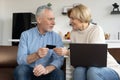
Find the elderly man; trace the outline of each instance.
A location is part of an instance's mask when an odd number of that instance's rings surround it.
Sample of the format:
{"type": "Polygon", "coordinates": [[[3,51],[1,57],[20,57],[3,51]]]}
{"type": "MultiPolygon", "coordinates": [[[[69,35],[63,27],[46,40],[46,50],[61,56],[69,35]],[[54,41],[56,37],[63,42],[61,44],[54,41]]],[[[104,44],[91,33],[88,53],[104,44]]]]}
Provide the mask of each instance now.
{"type": "Polygon", "coordinates": [[[61,47],[63,46],[62,41],[60,37],[57,33],[53,32],[52,30],[55,24],[55,19],[52,10],[49,6],[44,5],[42,6],[41,6],[37,9],[36,14],[37,27],[33,28],[22,33],[21,36],[19,46],[17,58],[17,63],[18,61],[19,66],[17,66],[15,70],[14,75],[15,80],[64,80],[64,75],[62,71],[60,69],[63,63],[64,58],[63,57],[58,55],[51,49],[46,48],[46,45],[55,45],[57,47],[61,47]]]}

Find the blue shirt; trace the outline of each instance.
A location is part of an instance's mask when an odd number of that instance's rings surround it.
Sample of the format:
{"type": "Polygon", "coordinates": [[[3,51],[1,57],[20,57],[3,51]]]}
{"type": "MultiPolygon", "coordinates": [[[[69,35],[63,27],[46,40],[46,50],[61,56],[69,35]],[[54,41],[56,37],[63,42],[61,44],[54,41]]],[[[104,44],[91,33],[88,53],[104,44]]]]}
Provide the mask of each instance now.
{"type": "Polygon", "coordinates": [[[56,67],[56,68],[60,68],[63,64],[63,60],[64,60],[63,56],[58,56],[53,50],[49,50],[47,55],[43,58],[37,60],[31,64],[28,64],[27,61],[27,56],[38,51],[39,47],[40,48],[46,47],[46,45],[56,45],[56,47],[63,47],[63,44],[61,39],[59,35],[56,33],[52,31],[50,32],[46,32],[44,35],[39,32],[37,27],[31,29],[30,30],[24,31],[21,35],[19,46],[18,50],[17,59],[18,64],[20,65],[24,64],[22,65],[30,65],[28,66],[33,67],[39,64],[41,64],[45,67],[49,65],[52,65],[56,67]]]}

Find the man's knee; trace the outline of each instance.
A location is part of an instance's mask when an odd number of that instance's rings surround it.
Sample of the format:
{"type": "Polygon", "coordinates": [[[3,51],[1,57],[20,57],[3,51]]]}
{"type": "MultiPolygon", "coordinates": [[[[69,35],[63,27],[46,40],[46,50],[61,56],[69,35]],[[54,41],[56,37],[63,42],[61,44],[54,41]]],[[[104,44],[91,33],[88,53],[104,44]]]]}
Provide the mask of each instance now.
{"type": "Polygon", "coordinates": [[[51,71],[51,75],[55,78],[57,79],[55,80],[65,80],[65,75],[63,71],[64,70],[59,69],[55,69],[52,73],[51,71]]]}
{"type": "Polygon", "coordinates": [[[56,69],[51,73],[59,75],[64,75],[64,72],[60,69],[56,69]]]}
{"type": "Polygon", "coordinates": [[[29,66],[25,65],[20,65],[16,67],[14,71],[14,75],[25,75],[27,73],[31,72],[31,70],[29,66]]]}

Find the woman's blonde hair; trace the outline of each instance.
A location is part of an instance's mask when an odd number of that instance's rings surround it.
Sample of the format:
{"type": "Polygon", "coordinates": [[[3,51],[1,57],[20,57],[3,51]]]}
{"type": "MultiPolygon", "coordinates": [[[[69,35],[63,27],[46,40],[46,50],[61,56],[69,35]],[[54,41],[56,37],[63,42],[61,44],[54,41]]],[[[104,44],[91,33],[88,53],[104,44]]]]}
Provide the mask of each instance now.
{"type": "Polygon", "coordinates": [[[89,8],[82,4],[80,4],[68,10],[68,17],[70,17],[71,13],[73,14],[74,18],[78,19],[79,20],[83,23],[89,23],[91,20],[91,13],[89,9],[89,8]]]}

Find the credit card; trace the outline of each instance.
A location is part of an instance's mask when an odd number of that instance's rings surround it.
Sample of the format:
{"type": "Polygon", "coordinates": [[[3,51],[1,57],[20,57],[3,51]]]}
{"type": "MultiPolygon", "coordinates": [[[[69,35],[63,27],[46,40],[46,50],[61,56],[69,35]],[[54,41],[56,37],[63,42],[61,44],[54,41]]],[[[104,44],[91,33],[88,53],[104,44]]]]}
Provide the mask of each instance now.
{"type": "Polygon", "coordinates": [[[46,45],[46,48],[52,49],[56,47],[55,45],[46,45]]]}

